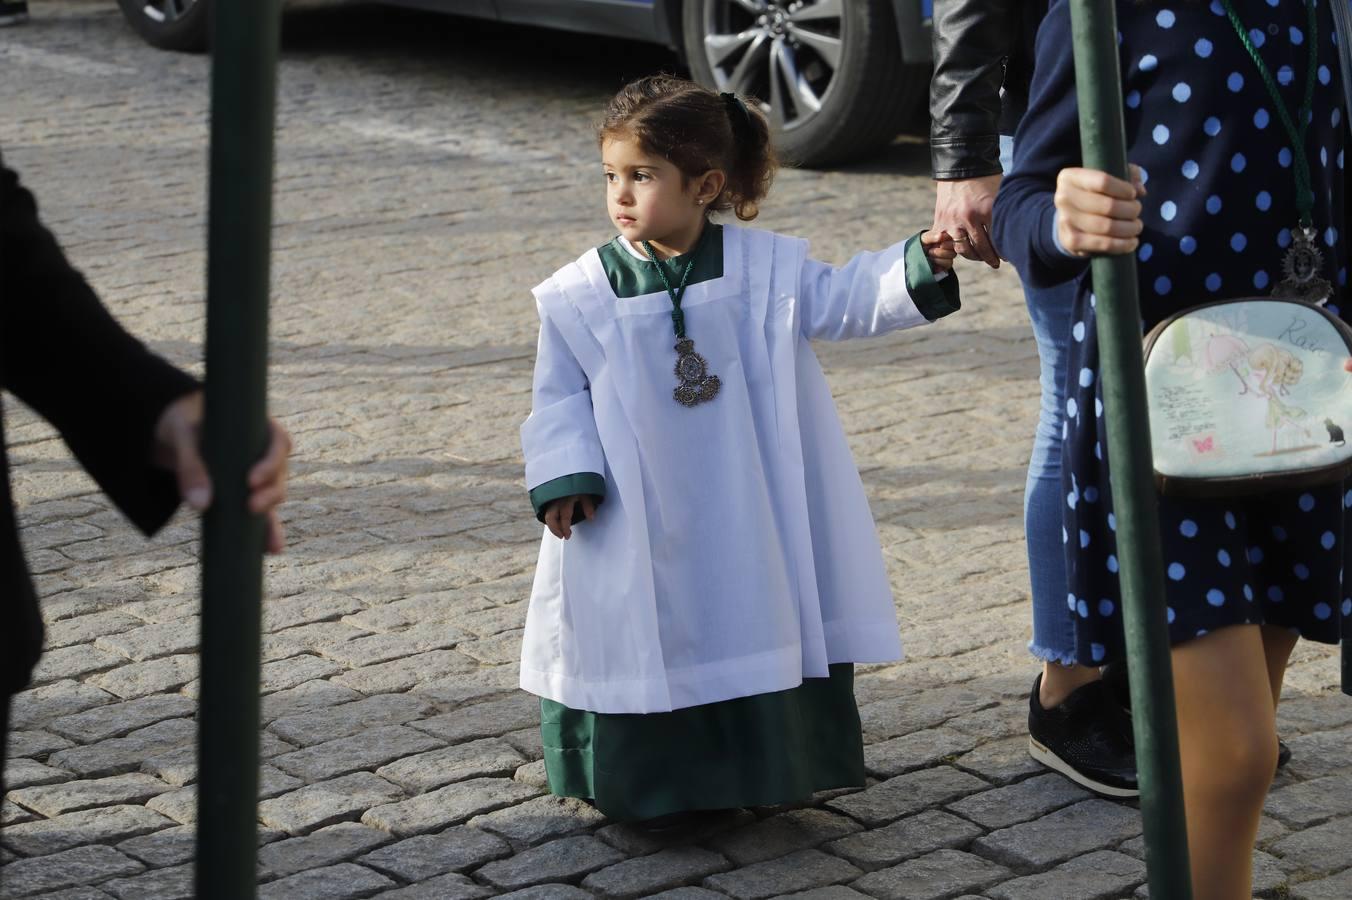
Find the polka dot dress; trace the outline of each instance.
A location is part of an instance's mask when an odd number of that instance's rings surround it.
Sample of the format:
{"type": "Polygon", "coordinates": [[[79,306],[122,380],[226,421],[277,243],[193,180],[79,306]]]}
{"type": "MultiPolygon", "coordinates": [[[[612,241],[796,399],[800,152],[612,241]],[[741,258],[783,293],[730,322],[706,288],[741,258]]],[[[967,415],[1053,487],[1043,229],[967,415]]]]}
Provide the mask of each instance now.
{"type": "MultiPolygon", "coordinates": [[[[1325,261],[1323,275],[1338,287],[1331,309],[1348,319],[1352,301],[1347,295],[1343,169],[1346,131],[1336,40],[1326,0],[1316,0],[1319,10],[1317,81],[1306,148],[1293,148],[1261,76],[1218,2],[1178,3],[1169,8],[1120,3],[1119,17],[1129,159],[1142,167],[1147,187],[1138,265],[1143,325],[1147,329],[1179,309],[1214,300],[1267,294],[1282,275],[1282,257],[1299,217],[1294,198],[1293,153],[1306,152],[1316,197],[1313,215],[1325,261]]],[[[1352,495],[1338,485],[1224,502],[1162,498],[1161,519],[1171,640],[1178,643],[1234,623],[1269,623],[1298,629],[1304,637],[1335,644],[1352,613],[1352,600],[1342,584],[1348,549],[1344,529],[1352,495]]],[[[1065,523],[1069,586],[1067,605],[1076,622],[1078,659],[1082,664],[1101,664],[1123,655],[1115,518],[1112,510],[1092,287],[1084,276],[1071,330],[1064,450],[1065,523]]],[[[1307,10],[1301,0],[1235,0],[1235,6],[1270,69],[1294,119],[1304,91],[1308,64],[1307,10]]]]}

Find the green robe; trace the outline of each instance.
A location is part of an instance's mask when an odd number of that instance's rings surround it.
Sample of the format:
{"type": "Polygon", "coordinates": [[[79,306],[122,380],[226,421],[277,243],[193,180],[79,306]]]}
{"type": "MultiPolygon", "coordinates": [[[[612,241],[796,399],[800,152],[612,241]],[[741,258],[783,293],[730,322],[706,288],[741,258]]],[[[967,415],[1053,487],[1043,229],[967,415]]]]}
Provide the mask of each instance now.
{"type": "MultiPolygon", "coordinates": [[[[602,714],[572,709],[551,700],[541,699],[544,756],[550,790],[557,795],[592,800],[607,817],[623,821],[643,820],[682,811],[774,805],[808,799],[816,791],[865,785],[862,732],[853,692],[853,663],[830,665],[828,678],[811,678],[792,689],[653,714],[602,714]]],[[[637,260],[617,238],[598,249],[603,266],[618,298],[634,297],[666,290],[651,262],[637,260]]],[[[542,518],[544,505],[557,498],[586,492],[604,500],[604,476],[600,473],[576,473],[539,486],[529,494],[537,516],[542,518]]],[[[721,277],[723,265],[721,240],[703,240],[689,284],[721,277]]],[[[677,274],[689,257],[677,257],[666,263],[677,274]]],[[[712,238],[720,228],[711,225],[705,235],[712,238]]]]}

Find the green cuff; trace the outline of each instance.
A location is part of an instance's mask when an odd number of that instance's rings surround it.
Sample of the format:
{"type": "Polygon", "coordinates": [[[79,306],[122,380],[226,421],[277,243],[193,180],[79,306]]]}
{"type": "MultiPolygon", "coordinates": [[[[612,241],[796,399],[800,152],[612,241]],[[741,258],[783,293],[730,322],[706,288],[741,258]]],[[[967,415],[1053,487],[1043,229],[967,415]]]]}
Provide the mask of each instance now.
{"type": "Polygon", "coordinates": [[[959,284],[956,272],[951,270],[947,276],[941,280],[936,279],[925,253],[918,233],[907,241],[904,251],[907,287],[912,300],[923,316],[931,322],[960,310],[959,284]]]}
{"type": "MultiPolygon", "coordinates": [[[[539,486],[529,492],[530,499],[537,519],[543,523],[545,507],[555,500],[574,495],[591,495],[595,497],[598,504],[604,500],[605,492],[605,481],[603,476],[595,473],[578,473],[554,479],[539,486]]],[[[577,524],[583,518],[579,509],[575,514],[571,524],[577,524]]]]}

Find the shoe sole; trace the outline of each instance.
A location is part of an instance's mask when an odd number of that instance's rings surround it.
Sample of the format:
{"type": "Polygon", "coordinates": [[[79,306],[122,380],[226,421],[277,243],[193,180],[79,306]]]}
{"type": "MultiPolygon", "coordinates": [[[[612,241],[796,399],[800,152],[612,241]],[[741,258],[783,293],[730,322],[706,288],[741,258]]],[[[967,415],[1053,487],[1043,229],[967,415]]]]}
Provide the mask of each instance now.
{"type": "Polygon", "coordinates": [[[1117,799],[1127,799],[1139,797],[1139,790],[1111,786],[1090,778],[1072,767],[1035,739],[1029,738],[1029,752],[1033,759],[1045,766],[1060,773],[1074,782],[1099,795],[1117,799]]]}

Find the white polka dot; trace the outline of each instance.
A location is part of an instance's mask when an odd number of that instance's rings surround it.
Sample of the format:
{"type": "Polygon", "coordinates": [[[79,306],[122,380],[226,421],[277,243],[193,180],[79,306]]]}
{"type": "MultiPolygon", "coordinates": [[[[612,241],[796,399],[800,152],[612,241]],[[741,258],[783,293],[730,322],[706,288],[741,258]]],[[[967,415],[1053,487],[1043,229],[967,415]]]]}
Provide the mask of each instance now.
{"type": "Polygon", "coordinates": [[[1267,593],[1268,598],[1271,602],[1280,603],[1284,601],[1284,592],[1279,586],[1273,585],[1268,588],[1267,593]]]}
{"type": "Polygon", "coordinates": [[[1218,273],[1210,273],[1205,280],[1205,285],[1208,291],[1217,293],[1222,285],[1222,279],[1218,273]]]}
{"type": "Polygon", "coordinates": [[[1217,607],[1222,606],[1225,602],[1225,596],[1223,592],[1217,589],[1212,589],[1207,592],[1206,598],[1208,603],[1212,606],[1217,607]]]}
{"type": "Polygon", "coordinates": [[[1302,563],[1298,563],[1293,566],[1293,571],[1297,578],[1301,580],[1308,580],[1310,573],[1309,567],[1302,563]]]}
{"type": "Polygon", "coordinates": [[[1173,624],[1176,617],[1176,613],[1172,607],[1166,607],[1167,618],[1168,624],[1173,624]]]}
{"type": "Polygon", "coordinates": [[[1179,82],[1174,87],[1172,91],[1172,95],[1175,100],[1180,103],[1185,103],[1190,99],[1192,91],[1189,85],[1184,82],[1179,82]]]}
{"type": "Polygon", "coordinates": [[[1292,235],[1290,229],[1284,228],[1278,232],[1277,239],[1277,243],[1279,247],[1284,248],[1288,247],[1292,241],[1292,235]]]}
{"type": "Polygon", "coordinates": [[[1256,564],[1261,562],[1264,557],[1263,553],[1260,547],[1254,546],[1248,548],[1247,555],[1250,563],[1256,564]]]}
{"type": "Polygon", "coordinates": [[[1331,550],[1336,543],[1336,538],[1333,532],[1329,531],[1325,531],[1321,536],[1320,542],[1324,549],[1331,550]]]}
{"type": "Polygon", "coordinates": [[[1331,78],[1331,73],[1329,69],[1326,65],[1320,65],[1317,72],[1320,83],[1324,85],[1329,85],[1331,78]]]}
{"type": "Polygon", "coordinates": [[[1267,111],[1263,108],[1259,108],[1254,114],[1253,119],[1254,125],[1261,130],[1266,128],[1270,121],[1270,117],[1267,111]]]}
{"type": "Polygon", "coordinates": [[[1278,70],[1276,74],[1276,80],[1283,86],[1291,84],[1295,78],[1295,73],[1291,66],[1287,65],[1283,65],[1278,70]]]}
{"type": "Polygon", "coordinates": [[[1089,547],[1091,537],[1088,531],[1081,529],[1079,532],[1079,539],[1081,549],[1089,547]]]}
{"type": "Polygon", "coordinates": [[[1073,593],[1069,593],[1067,599],[1067,605],[1069,610],[1075,610],[1077,606],[1077,599],[1073,593]]]}
{"type": "Polygon", "coordinates": [[[1140,91],[1132,90],[1125,96],[1125,103],[1128,108],[1134,109],[1139,107],[1141,102],[1141,96],[1139,92],[1140,91]]]}
{"type": "Polygon", "coordinates": [[[1175,23],[1175,16],[1173,12],[1167,9],[1157,12],[1156,21],[1159,26],[1167,29],[1172,27],[1175,23]]]}
{"type": "Polygon", "coordinates": [[[1093,503],[1097,501],[1099,494],[1098,489],[1094,486],[1091,485],[1086,487],[1083,492],[1083,496],[1086,502],[1093,503]]]}
{"type": "Polygon", "coordinates": [[[1270,281],[1268,273],[1264,270],[1258,270],[1254,275],[1252,281],[1255,288],[1259,290],[1265,289],[1268,285],[1270,281]]]}
{"type": "Polygon", "coordinates": [[[1220,212],[1223,206],[1221,198],[1217,195],[1213,194],[1207,198],[1205,208],[1208,213],[1214,215],[1220,212]]]}
{"type": "Polygon", "coordinates": [[[1303,493],[1298,500],[1298,507],[1304,512],[1308,512],[1312,511],[1315,505],[1315,499],[1310,493],[1303,493]]]}
{"type": "Polygon", "coordinates": [[[1163,145],[1169,140],[1170,132],[1168,128],[1162,124],[1157,124],[1152,131],[1152,138],[1156,144],[1163,145]]]}
{"type": "MultiPolygon", "coordinates": [[[[1115,514],[1109,513],[1107,517],[1107,521],[1110,531],[1116,531],[1116,523],[1115,514]]],[[[1096,442],[1096,450],[1099,446],[1096,442]]],[[[1101,454],[1099,454],[1099,455],[1101,459],[1101,454]]]]}
{"type": "Polygon", "coordinates": [[[1078,500],[1077,494],[1073,491],[1067,495],[1066,499],[1068,507],[1072,510],[1076,508],[1078,500]]]}
{"type": "Polygon", "coordinates": [[[1337,243],[1338,233],[1337,229],[1331,226],[1326,229],[1324,236],[1324,240],[1327,246],[1333,247],[1337,243]]]}
{"type": "Polygon", "coordinates": [[[1153,54],[1146,54],[1140,59],[1139,68],[1142,71],[1151,71],[1157,68],[1158,64],[1158,60],[1153,54]]]}
{"type": "Polygon", "coordinates": [[[1142,261],[1148,261],[1153,254],[1153,245],[1150,243],[1143,243],[1138,250],[1138,258],[1142,261]]]}
{"type": "Polygon", "coordinates": [[[1278,157],[1279,164],[1284,168],[1290,167],[1293,161],[1292,153],[1290,149],[1284,146],[1279,152],[1278,157]]]}
{"type": "Polygon", "coordinates": [[[1075,398],[1073,397],[1067,399],[1066,408],[1067,414],[1069,418],[1075,418],[1078,414],[1078,404],[1075,398]]]}
{"type": "Polygon", "coordinates": [[[1250,40],[1255,47],[1261,48],[1266,43],[1266,34],[1260,29],[1254,28],[1249,31],[1249,36],[1250,40]]]}
{"type": "Polygon", "coordinates": [[[1244,84],[1244,77],[1238,72],[1232,72],[1227,79],[1227,86],[1231,92],[1237,92],[1241,90],[1244,84]]]}
{"type": "Polygon", "coordinates": [[[1102,417],[1104,408],[1101,400],[1097,398],[1095,400],[1096,417],[1102,417]]]}
{"type": "Polygon", "coordinates": [[[1178,562],[1174,562],[1169,565],[1167,572],[1169,579],[1176,581],[1180,581],[1185,577],[1186,571],[1184,566],[1178,562]]]}
{"type": "Polygon", "coordinates": [[[1109,572],[1113,573],[1117,573],[1119,569],[1118,561],[1115,555],[1109,555],[1106,561],[1106,566],[1109,572]]]}
{"type": "MultiPolygon", "coordinates": [[[[1185,178],[1192,180],[1196,179],[1199,173],[1200,169],[1195,160],[1185,160],[1181,167],[1181,171],[1185,178]]],[[[1171,208],[1176,207],[1171,201],[1164,204],[1171,208]]],[[[1172,213],[1167,219],[1172,220],[1172,213]]]]}
{"type": "Polygon", "coordinates": [[[1253,588],[1249,584],[1244,584],[1242,589],[1246,600],[1251,602],[1254,598],[1253,588]]]}
{"type": "Polygon", "coordinates": [[[1245,168],[1247,164],[1247,160],[1243,153],[1237,153],[1232,156],[1230,164],[1233,171],[1237,173],[1242,172],[1245,168]]]}
{"type": "Polygon", "coordinates": [[[1186,255],[1192,255],[1195,251],[1197,247],[1197,241],[1190,235],[1186,235],[1181,238],[1179,243],[1180,251],[1186,255]]]}
{"type": "Polygon", "coordinates": [[[1341,108],[1335,106],[1331,113],[1331,125],[1336,128],[1341,124],[1342,113],[1341,108]]]}
{"type": "Polygon", "coordinates": [[[1115,609],[1115,604],[1109,599],[1100,599],[1098,606],[1098,611],[1101,616],[1106,617],[1111,616],[1115,609]]]}
{"type": "Polygon", "coordinates": [[[1231,565],[1231,557],[1227,550],[1221,548],[1217,554],[1217,559],[1221,566],[1228,567],[1231,565]]]}
{"type": "Polygon", "coordinates": [[[1259,210],[1266,211],[1270,209],[1272,202],[1272,198],[1270,193],[1266,191],[1261,191],[1256,195],[1255,204],[1259,210]]]}
{"type": "Polygon", "coordinates": [[[1092,662],[1098,663],[1103,661],[1106,656],[1106,648],[1102,643],[1091,642],[1090,648],[1091,652],[1092,662]]]}
{"type": "Polygon", "coordinates": [[[1072,328],[1072,335],[1075,341],[1083,341],[1085,334],[1085,326],[1083,321],[1079,321],[1074,324],[1072,328]]]}
{"type": "Polygon", "coordinates": [[[1227,511],[1224,515],[1224,520],[1226,525],[1230,530],[1234,530],[1237,526],[1237,522],[1233,512],[1227,511]]]}
{"type": "Polygon", "coordinates": [[[1197,525],[1193,520],[1185,519],[1180,523],[1179,530],[1182,535],[1188,538],[1195,537],[1199,530],[1197,525]]]}
{"type": "Polygon", "coordinates": [[[1094,373],[1092,369],[1085,367],[1080,369],[1079,378],[1079,383],[1081,387],[1089,387],[1094,382],[1094,373]]]}
{"type": "Polygon", "coordinates": [[[1156,293],[1161,296],[1167,295],[1170,293],[1172,286],[1171,280],[1166,276],[1159,276],[1155,281],[1153,286],[1156,293]]]}
{"type": "Polygon", "coordinates": [[[1314,616],[1321,621],[1328,620],[1332,614],[1332,608],[1328,603],[1320,602],[1314,606],[1313,611],[1314,616]]]}
{"type": "Polygon", "coordinates": [[[1213,48],[1212,42],[1204,38],[1197,41],[1194,45],[1194,51],[1200,58],[1207,58],[1212,54],[1213,48]]]}
{"type": "Polygon", "coordinates": [[[1341,609],[1342,615],[1346,617],[1352,616],[1352,598],[1345,598],[1342,604],[1341,609]]]}
{"type": "Polygon", "coordinates": [[[1082,617],[1088,617],[1089,613],[1088,603],[1084,600],[1078,600],[1077,605],[1077,612],[1082,617]]]}
{"type": "Polygon", "coordinates": [[[1289,38],[1292,44],[1297,45],[1302,45],[1304,38],[1303,33],[1299,28],[1292,26],[1289,30],[1289,38]]]}
{"type": "Polygon", "coordinates": [[[1247,245],[1247,237],[1242,233],[1238,232],[1232,235],[1230,242],[1232,249],[1236,252],[1242,252],[1247,245]]]}

